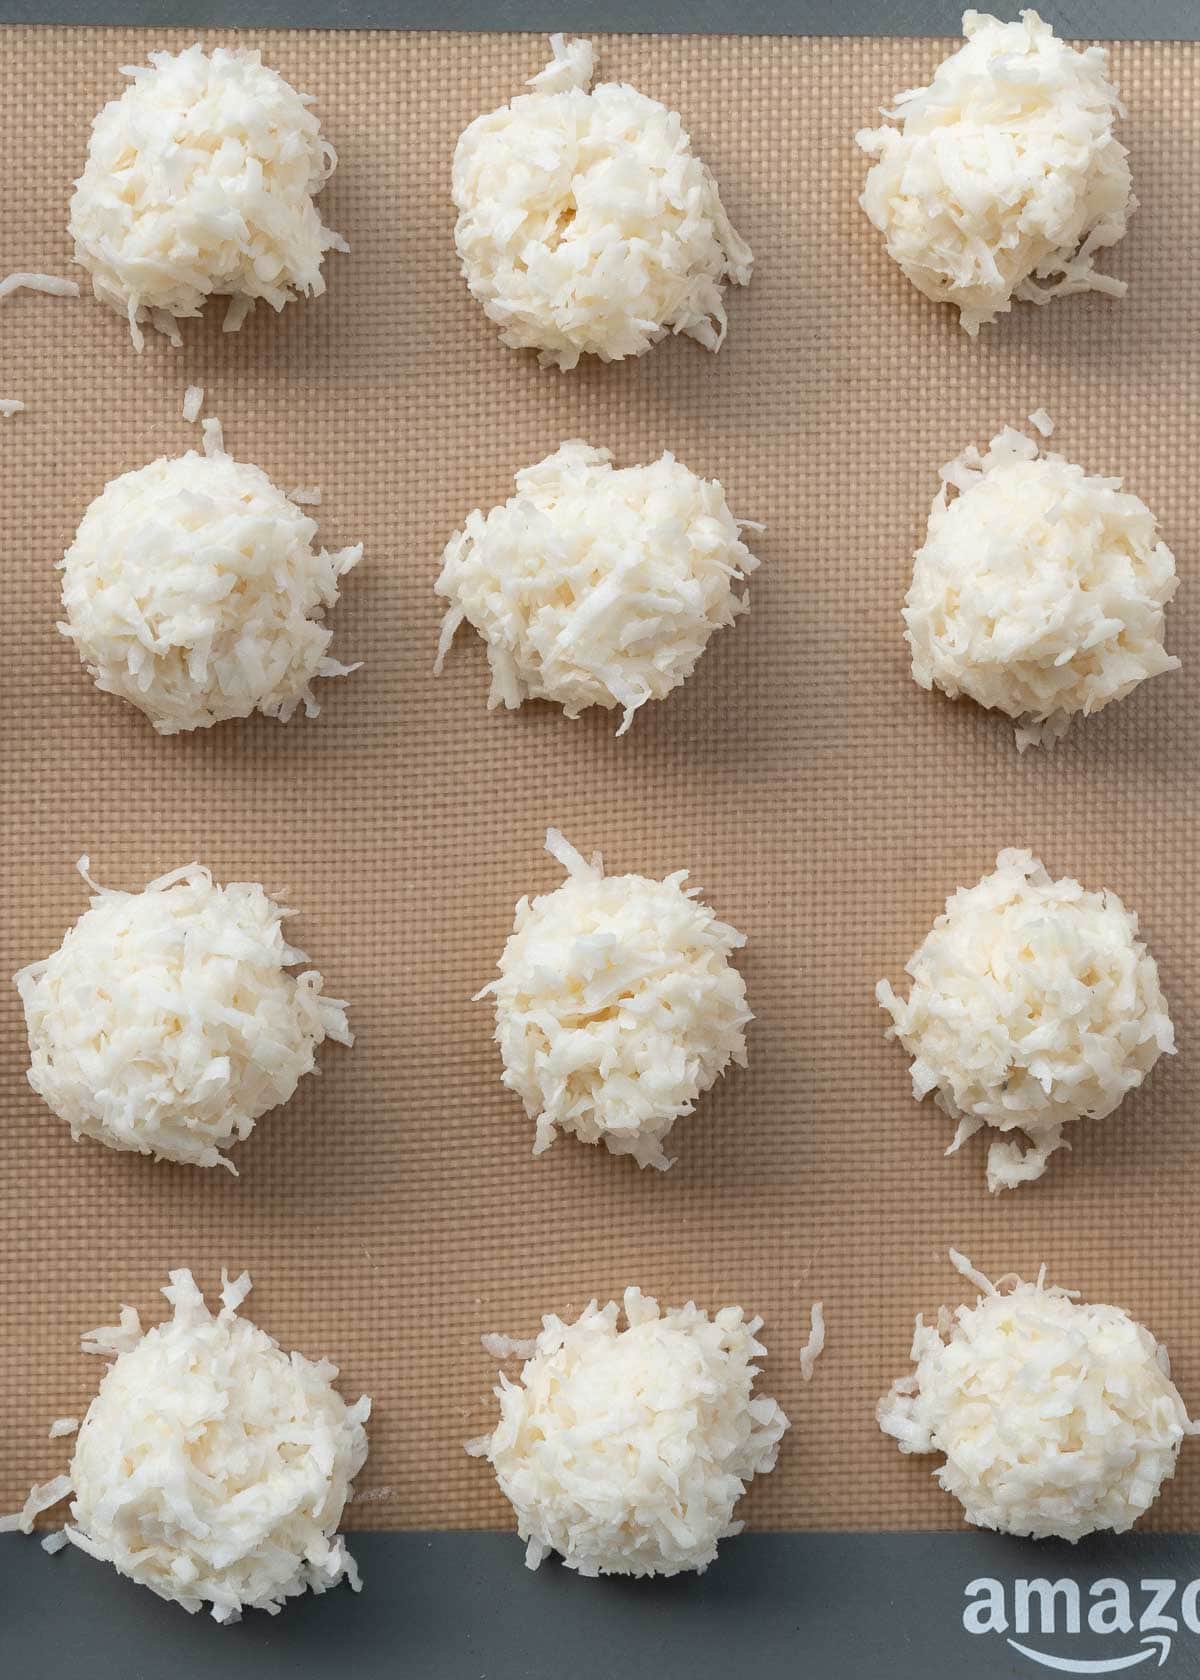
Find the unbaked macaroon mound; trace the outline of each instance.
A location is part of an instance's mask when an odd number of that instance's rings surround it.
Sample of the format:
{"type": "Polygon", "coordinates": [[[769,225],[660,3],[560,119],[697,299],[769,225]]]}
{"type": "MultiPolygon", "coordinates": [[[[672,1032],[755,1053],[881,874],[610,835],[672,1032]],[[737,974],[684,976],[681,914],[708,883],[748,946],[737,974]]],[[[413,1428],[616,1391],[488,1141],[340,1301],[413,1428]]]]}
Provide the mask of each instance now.
{"type": "Polygon", "coordinates": [[[1063,1126],[1081,1119],[1106,1117],[1143,1081],[1162,1054],[1174,1052],[1174,1033],[1153,957],[1138,936],[1138,919],[1112,890],[1088,891],[1072,878],[1053,880],[1029,850],[1002,850],[994,871],[973,887],[957,889],[906,967],[913,983],[905,1000],[884,979],[877,984],[876,998],[892,1020],[886,1032],[910,1054],[913,1098],[930,1096],[959,1124],[948,1154],[984,1126],[1025,1133],[1029,1148],[998,1138],[987,1151],[987,1185],[993,1193],[1042,1176],[1052,1152],[1065,1145],[1063,1126]]]}
{"type": "Polygon", "coordinates": [[[89,506],[60,565],[65,619],[57,628],[71,640],[97,687],[139,707],[160,734],[173,734],[259,713],[287,722],[301,705],[310,717],[321,710],[311,688],[314,680],[350,674],[357,666],[342,664],[326,652],[333,635],[322,617],[338,601],[340,580],[362,559],[362,544],[331,552],[313,547],[318,525],[259,468],[226,454],[218,421],[204,420],[204,452],[160,459],[113,479],[89,506]]]}
{"type": "Polygon", "coordinates": [[[715,352],[726,334],[725,283],[749,284],[753,254],[731,225],[711,172],[693,152],[679,115],[624,83],[603,83],[589,91],[594,66],[591,42],[551,36],[552,62],[529,82],[532,91],[474,120],[458,139],[452,170],[452,196],[458,212],[455,239],[465,281],[510,348],[536,348],[541,363],[571,370],[586,353],[610,362],[641,355],[669,332],[686,334],[715,352]]]}
{"type": "MultiPolygon", "coordinates": [[[[763,1321],[732,1305],[710,1315],[692,1303],[665,1311],[633,1285],[624,1291],[625,1328],[620,1327],[621,1305],[592,1301],[572,1324],[550,1314],[532,1344],[485,1337],[485,1347],[501,1356],[519,1353],[525,1360],[518,1382],[503,1374],[495,1391],[501,1415],[493,1432],[467,1444],[470,1454],[488,1459],[514,1511],[530,1569],[554,1552],[582,1575],[668,1576],[705,1569],[715,1560],[719,1541],[743,1529],[732,1513],[751,1479],[773,1469],[788,1419],[774,1399],[753,1393],[765,1347],[756,1339],[763,1321]]],[[[824,1338],[820,1305],[816,1305],[804,1376],[824,1338]]]]}
{"type": "Polygon", "coordinates": [[[1074,1292],[1046,1283],[1044,1266],[1035,1284],[1012,1275],[993,1284],[953,1250],[951,1261],[981,1291],[974,1305],[940,1309],[935,1326],[917,1316],[911,1355],[916,1370],[896,1382],[878,1406],[878,1422],[906,1454],[945,1454],[936,1480],[960,1501],[969,1524],[1015,1535],[1077,1540],[1094,1531],[1125,1532],[1154,1503],[1164,1481],[1173,1476],[1183,1438],[1197,1431],[1172,1380],[1167,1352],[1151,1333],[1116,1305],[1081,1303],[1074,1292]]]}
{"type": "Polygon", "coordinates": [[[925,296],[957,306],[961,326],[972,336],[1019,300],[1041,304],[1087,290],[1122,297],[1127,285],[1095,270],[1096,254],[1122,239],[1135,204],[1125,148],[1113,133],[1121,108],[1116,88],[1107,80],[1107,55],[1099,45],[1078,51],[1061,41],[1034,10],[1024,10],[1019,21],[1005,23],[970,9],[963,16],[964,46],[940,64],[929,86],[901,92],[884,115],[900,125],[860,130],[856,143],[874,160],[860,202],[904,274],[925,296]]]}
{"type": "Polygon", "coordinates": [[[277,1613],[289,1598],[310,1590],[320,1593],[346,1580],[358,1591],[358,1568],[337,1529],[368,1451],[365,1429],[372,1405],[365,1395],[349,1407],[333,1385],[337,1366],[281,1350],[275,1340],[237,1312],[251,1288],[249,1275],[223,1279],[220,1312],[212,1315],[189,1270],[179,1269],[162,1291],[174,1309],[169,1320],[144,1331],[136,1310],[123,1307],[118,1326],[100,1328],[83,1339],[83,1349],[112,1361],[81,1425],[68,1475],[33,1490],[22,1513],[0,1524],[30,1532],[37,1513],[70,1497],[70,1520],[63,1531],[69,1543],[192,1614],[205,1606],[219,1623],[236,1622],[247,1608],[277,1613]]]}
{"type": "Polygon", "coordinates": [[[672,1164],[662,1146],[676,1120],[689,1113],[731,1062],[746,1065],[744,1028],[751,1019],[743,979],[729,959],[746,940],[698,900],[684,869],[659,882],[636,874],[605,876],[599,854],[589,863],[552,828],[545,844],[569,876],[555,891],[517,904],[514,929],[499,960],[499,977],[477,995],[493,995],[504,1084],[518,1094],[536,1125],[534,1154],[545,1152],[560,1132],[663,1171],[672,1164]]]}
{"type": "Polygon", "coordinates": [[[135,894],[99,887],[89,876],[86,856],[78,867],[93,891],[91,903],[53,954],[22,969],[14,978],[25,1012],[30,1052],[29,1084],[78,1139],[89,1137],[112,1148],[203,1167],[222,1166],[237,1174],[226,1150],[249,1135],[260,1115],[291,1098],[301,1078],[315,1070],[315,1051],[327,1037],[351,1045],[345,1002],[324,996],[322,975],[314,969],[288,972],[308,959],[283,939],[282,923],[291,912],[267,896],[261,884],[216,885],[208,869],[194,863],[162,876],[135,894]]]}
{"type": "Polygon", "coordinates": [[[1002,711],[1015,720],[1018,749],[1050,742],[1064,733],[1073,717],[1094,714],[1147,679],[1180,666],[1164,647],[1165,609],[1177,589],[1175,561],[1150,510],[1115,477],[1097,477],[1010,427],[1002,430],[983,454],[971,445],[942,470],[942,488],[932,504],[924,546],[917,552],[903,615],[916,683],[1002,711]]]}
{"type": "Polygon", "coordinates": [[[178,320],[198,316],[211,294],[230,297],[223,328],[236,331],[259,298],[279,311],[298,294],[317,296],[326,291],[322,265],[327,250],[349,250],[343,239],[324,225],[313,201],[336,167],[336,155],[311,108],[312,101],[262,62],[259,50],[217,48],[209,55],[197,44],[180,53],[150,52],[150,65],[124,67],[132,85],[100,111],[93,123],[86,164],[71,201],[69,233],[75,242],[75,261],[90,272],[96,297],[127,318],[135,348],[142,350],[144,323],[181,345],[178,320]]]}
{"type": "Polygon", "coordinates": [[[734,519],[719,481],[702,479],[667,452],[651,465],[613,469],[611,452],[571,439],[542,461],[515,474],[515,495],[485,514],[477,508],[447,545],[436,591],[448,601],[435,668],[439,672],[457,629],[466,619],[485,641],[492,678],[488,707],[518,708],[526,699],[549,699],[573,719],[591,705],[622,709],[621,735],[642,705],[665,697],[689,677],[712,635],[750,609],[747,594],[735,590],[760,564],[741,539],[750,523],[734,519]]]}

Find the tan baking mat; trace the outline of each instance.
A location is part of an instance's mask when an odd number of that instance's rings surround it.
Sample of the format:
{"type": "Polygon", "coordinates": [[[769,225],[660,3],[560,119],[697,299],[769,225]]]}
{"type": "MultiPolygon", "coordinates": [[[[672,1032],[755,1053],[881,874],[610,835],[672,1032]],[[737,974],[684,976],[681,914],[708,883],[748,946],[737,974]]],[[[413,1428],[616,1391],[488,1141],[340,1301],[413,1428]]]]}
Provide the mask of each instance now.
{"type": "MultiPolygon", "coordinates": [[[[270,63],[313,95],[342,161],[323,208],[354,252],[328,261],[329,295],[223,338],[216,318],[136,357],[121,322],[97,305],[21,295],[0,305],[0,391],[29,403],[0,433],[5,831],[0,932],[2,974],[48,952],[85,904],[73,861],[87,849],[101,881],[130,887],[191,858],[293,895],[297,936],[353,1010],[357,1047],[326,1046],[320,1075],[237,1151],[240,1181],[75,1144],[24,1085],[24,1032],[15,993],[0,988],[3,1128],[0,1510],[65,1461],[70,1444],[46,1442],[49,1419],[84,1408],[98,1375],[76,1338],[126,1300],[153,1314],[167,1267],[187,1264],[210,1286],[223,1262],[254,1273],[253,1315],[287,1345],[337,1359],[348,1391],[376,1398],[366,1488],[390,1491],[351,1512],[355,1526],[506,1526],[507,1506],[460,1442],[488,1425],[493,1368],[477,1340],[638,1283],[672,1301],[742,1302],[767,1318],[768,1384],[794,1420],[777,1473],[755,1485],[746,1512],[758,1527],[950,1527],[957,1508],[874,1428],[875,1397],[906,1364],[913,1310],[958,1297],[943,1252],[953,1242],[988,1269],[1035,1269],[1127,1306],[1169,1342],[1184,1396],[1200,1411],[1195,1046],[1200,977],[1196,767],[1200,730],[1200,429],[1195,254],[1200,247],[1200,47],[1118,46],[1140,210],[1113,264],[1131,295],[1023,309],[973,343],[895,274],[854,202],[863,171],[851,135],[894,90],[923,80],[943,51],[936,43],[869,40],[601,38],[600,69],[678,107],[759,261],[718,358],[678,339],[635,362],[559,375],[503,349],[457,277],[446,182],[454,138],[473,115],[508,98],[544,60],[538,37],[337,34],[258,35],[270,63]],[[367,662],[348,683],[326,686],[319,722],[249,722],[164,741],[132,709],[94,692],[55,626],[58,558],[84,507],[111,476],[197,440],[178,412],[188,382],[203,384],[231,448],[287,484],[320,482],[323,540],[367,548],[336,613],[334,653],[367,662]],[[443,542],[471,507],[505,497],[514,471],[574,435],[612,447],[622,465],[671,449],[698,471],[720,476],[737,513],[767,522],[750,618],[717,639],[687,687],[614,740],[612,715],[569,723],[548,706],[489,716],[483,644],[463,633],[439,681],[430,675],[440,608],[431,591],[443,542]],[[1007,724],[920,693],[908,678],[897,612],[940,462],[1043,403],[1060,422],[1055,442],[1095,470],[1121,473],[1159,514],[1185,577],[1168,638],[1185,663],[1047,754],[1017,758],[1007,724]],[[1183,1048],[1114,1119],[1077,1130],[1042,1183],[996,1200],[984,1193],[981,1139],[947,1162],[948,1123],[910,1100],[903,1055],[883,1041],[873,982],[899,972],[950,888],[973,881],[1008,844],[1035,846],[1052,870],[1116,889],[1142,914],[1183,1048]],[[488,1007],[469,998],[490,976],[518,896],[559,879],[540,842],[548,821],[622,871],[690,868],[712,905],[749,935],[750,1070],[730,1076],[675,1133],[680,1163],[664,1176],[566,1140],[535,1162],[530,1122],[500,1086],[488,1007]],[[830,1348],[808,1388],[797,1360],[814,1295],[826,1300],[830,1348]]],[[[133,31],[7,30],[0,68],[0,148],[6,179],[0,267],[66,269],[65,204],[95,109],[119,88],[118,65],[190,38],[133,31]]],[[[1148,1519],[1164,1529],[1200,1527],[1200,1445],[1148,1519]]]]}

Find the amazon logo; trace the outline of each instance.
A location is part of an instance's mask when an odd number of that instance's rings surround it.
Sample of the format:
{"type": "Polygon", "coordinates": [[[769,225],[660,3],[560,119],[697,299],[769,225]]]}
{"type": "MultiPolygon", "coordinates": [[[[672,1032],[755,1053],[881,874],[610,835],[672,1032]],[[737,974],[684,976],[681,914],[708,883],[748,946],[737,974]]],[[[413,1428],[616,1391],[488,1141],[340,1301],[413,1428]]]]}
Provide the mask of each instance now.
{"type": "Polygon", "coordinates": [[[1200,1636],[1200,1578],[1181,1584],[1175,1580],[1148,1578],[1132,1583],[1116,1577],[1104,1577],[1085,1583],[1066,1577],[1004,1580],[980,1576],[965,1586],[962,1625],[966,1634],[997,1636],[1030,1664],[1058,1674],[1103,1676],[1140,1668],[1162,1669],[1181,1630],[1200,1636]],[[1071,1652],[1072,1637],[1086,1636],[1088,1652],[1099,1649],[1104,1654],[1086,1655],[1071,1652]]]}

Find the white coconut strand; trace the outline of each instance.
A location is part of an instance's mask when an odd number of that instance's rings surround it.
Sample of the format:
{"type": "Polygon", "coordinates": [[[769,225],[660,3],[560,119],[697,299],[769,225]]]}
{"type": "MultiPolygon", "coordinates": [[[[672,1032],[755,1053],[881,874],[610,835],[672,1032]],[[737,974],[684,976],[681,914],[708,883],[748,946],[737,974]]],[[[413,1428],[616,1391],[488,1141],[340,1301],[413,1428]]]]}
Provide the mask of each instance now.
{"type": "Polygon", "coordinates": [[[21,289],[46,295],[78,299],[81,289],[76,281],[43,273],[22,271],[9,273],[0,280],[0,301],[21,289]]]}

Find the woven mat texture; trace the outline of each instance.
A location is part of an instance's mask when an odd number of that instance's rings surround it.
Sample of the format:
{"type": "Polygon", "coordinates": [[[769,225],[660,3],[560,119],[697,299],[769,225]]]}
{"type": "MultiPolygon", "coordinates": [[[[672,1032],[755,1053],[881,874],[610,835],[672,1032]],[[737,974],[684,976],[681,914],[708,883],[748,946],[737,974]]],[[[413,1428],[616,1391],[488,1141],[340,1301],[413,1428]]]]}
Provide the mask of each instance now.
{"type": "MultiPolygon", "coordinates": [[[[316,1078],[237,1150],[238,1180],[76,1144],[25,1085],[25,1032],[15,991],[0,991],[0,1344],[0,1510],[66,1463],[70,1443],[46,1441],[49,1419],[85,1408],[99,1373],[77,1341],[125,1300],[157,1318],[167,1268],[186,1264],[210,1287],[224,1264],[254,1274],[250,1313],[286,1345],[337,1360],[348,1392],[373,1394],[372,1450],[351,1527],[506,1527],[510,1516],[486,1469],[461,1449],[494,1415],[481,1331],[518,1332],[636,1282],[670,1302],[743,1303],[766,1317],[766,1382],[794,1420],[776,1473],[755,1483],[743,1511],[758,1528],[938,1528],[956,1519],[926,1460],[902,1459],[873,1423],[876,1397],[907,1364],[913,1312],[964,1298],[944,1256],[953,1243],[988,1271],[1035,1270],[1127,1307],[1168,1342],[1183,1395],[1199,1410],[1196,1027],[1200,984],[1198,836],[1200,453],[1195,254],[1200,247],[1200,46],[1115,47],[1140,210],[1109,266],[1132,283],[1123,304],[1096,297],[1019,310],[973,343],[899,277],[855,203],[865,169],[851,136],[895,90],[924,81],[949,44],[892,40],[598,38],[599,69],[678,108],[759,262],[719,357],[674,339],[637,361],[560,375],[503,348],[457,275],[447,177],[455,137],[473,116],[508,99],[546,56],[535,36],[336,33],[256,35],[269,62],[312,95],[341,163],[320,204],[354,252],[328,259],[329,294],[222,337],[218,315],[135,356],[121,321],[100,306],[21,294],[0,304],[0,393],[25,398],[29,411],[0,425],[4,813],[0,964],[5,975],[53,949],[86,902],[73,863],[86,850],[100,881],[131,887],[192,858],[291,895],[295,936],[352,1009],[355,1049],[325,1046],[316,1078]],[[347,683],[325,685],[319,721],[251,722],[160,740],[136,711],[94,691],[56,625],[58,560],[88,503],[115,474],[196,443],[179,410],[186,384],[200,383],[232,449],[286,485],[320,483],[322,541],[366,545],[334,616],[334,653],[366,663],[347,683]],[[579,435],[634,463],[670,449],[700,473],[719,476],[738,515],[766,522],[750,617],[715,640],[689,684],[615,740],[611,714],[487,713],[483,644],[462,632],[441,679],[430,674],[441,608],[432,591],[443,544],[469,511],[509,495],[513,471],[579,435]],[[1046,752],[1017,757],[1007,722],[920,692],[909,678],[898,613],[941,463],[1042,404],[1058,421],[1055,444],[1093,470],[1120,473],[1159,515],[1184,577],[1168,636],[1184,664],[1046,752]],[[1077,1128],[1042,1183],[996,1199],[984,1192],[982,1138],[945,1161],[948,1122],[912,1101],[902,1052],[885,1044],[872,987],[901,971],[950,889],[976,880],[1010,844],[1035,847],[1052,871],[1116,889],[1139,913],[1171,1004],[1182,1048],[1113,1119],[1077,1128]],[[662,1175],[566,1140],[534,1161],[531,1123],[501,1086],[489,1007],[470,998],[490,978],[518,897],[559,879],[541,844],[549,822],[620,871],[689,868],[709,903],[750,937],[743,963],[755,1015],[748,1070],[727,1076],[674,1135],[679,1164],[662,1175]],[[829,1349],[806,1387],[797,1360],[814,1296],[826,1302],[829,1349]]],[[[7,163],[0,269],[70,270],[65,207],[95,111],[122,86],[116,68],[187,36],[126,30],[7,30],[0,67],[0,153],[7,163]]],[[[1200,1447],[1189,1449],[1147,1526],[1200,1528],[1200,1447]]]]}

